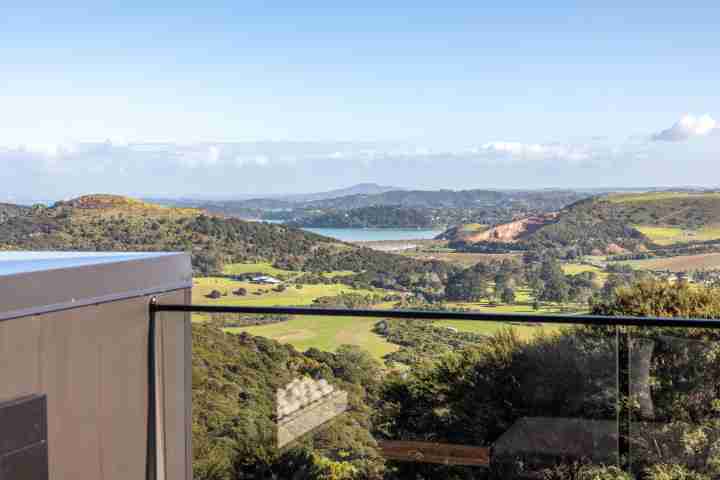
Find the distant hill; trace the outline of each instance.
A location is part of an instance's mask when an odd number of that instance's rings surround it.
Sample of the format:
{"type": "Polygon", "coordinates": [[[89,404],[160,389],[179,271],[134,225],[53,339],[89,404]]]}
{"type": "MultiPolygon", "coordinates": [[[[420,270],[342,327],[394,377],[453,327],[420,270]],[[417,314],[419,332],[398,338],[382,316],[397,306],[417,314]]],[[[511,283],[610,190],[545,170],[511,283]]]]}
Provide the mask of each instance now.
{"type": "Polygon", "coordinates": [[[350,187],[333,190],[325,192],[305,194],[283,195],[277,198],[277,199],[295,203],[300,202],[311,202],[355,195],[372,195],[381,194],[385,192],[403,190],[397,187],[379,185],[375,183],[360,183],[350,187]]]}
{"type": "Polygon", "coordinates": [[[255,195],[240,195],[226,200],[214,199],[172,198],[149,198],[148,201],[167,206],[202,208],[210,212],[231,214],[239,211],[246,213],[256,209],[277,209],[294,208],[294,204],[325,200],[354,195],[372,195],[392,191],[403,190],[397,187],[379,185],[374,183],[361,183],[349,187],[321,192],[298,194],[285,194],[261,196],[255,195]]]}
{"type": "Polygon", "coordinates": [[[493,205],[507,197],[501,192],[486,190],[463,190],[459,191],[449,190],[437,190],[433,191],[421,190],[395,190],[371,195],[364,195],[358,194],[326,200],[310,202],[305,206],[309,208],[324,208],[345,209],[360,208],[374,206],[395,206],[425,208],[443,208],[454,207],[467,208],[493,205]]]}
{"type": "Polygon", "coordinates": [[[0,249],[103,251],[183,251],[191,253],[195,272],[201,274],[221,273],[225,264],[244,262],[269,262],[284,269],[314,272],[344,271],[363,272],[357,281],[393,289],[433,287],[438,278],[445,279],[450,268],[443,262],[418,260],[355,246],[288,226],[245,221],[206,213],[198,209],[165,207],[126,197],[110,195],[89,195],[66,201],[58,202],[50,207],[34,207],[8,218],[0,224],[0,249]]]}
{"type": "Polygon", "coordinates": [[[442,235],[455,247],[469,251],[491,251],[495,249],[528,250],[539,252],[555,251],[564,256],[616,253],[639,250],[650,243],[648,238],[618,215],[612,205],[605,199],[591,198],[574,203],[554,214],[537,215],[519,219],[470,234],[460,229],[449,230],[442,235]]]}
{"type": "Polygon", "coordinates": [[[613,194],[581,200],[561,209],[556,216],[528,217],[470,234],[461,228],[455,227],[445,232],[442,237],[465,249],[476,250],[487,250],[493,244],[513,244],[513,249],[559,249],[565,252],[573,250],[580,254],[597,254],[635,252],[657,247],[657,237],[669,239],[665,244],[698,241],[720,240],[720,192],[666,191],[613,194]],[[673,233],[677,237],[671,242],[673,233]]]}
{"type": "MultiPolygon", "coordinates": [[[[433,224],[442,227],[463,222],[496,223],[509,220],[518,215],[555,211],[589,195],[567,190],[505,191],[481,190],[383,190],[391,188],[372,184],[361,184],[356,186],[332,192],[291,197],[275,197],[238,200],[198,202],[178,201],[177,206],[193,206],[211,213],[248,219],[280,220],[306,226],[313,225],[315,218],[321,215],[334,215],[338,212],[373,207],[395,207],[430,210],[423,213],[433,218],[433,224]],[[364,192],[341,196],[335,196],[354,191],[364,192]]],[[[420,229],[424,226],[419,224],[411,227],[420,229]]]]}
{"type": "Polygon", "coordinates": [[[50,207],[33,209],[7,219],[0,224],[0,247],[33,250],[57,250],[154,251],[192,251],[194,265],[199,272],[219,271],[225,262],[264,261],[282,261],[309,256],[322,245],[343,247],[334,240],[287,227],[209,216],[200,210],[164,207],[125,197],[110,195],[90,195],[67,201],[59,202],[50,207]]]}
{"type": "Polygon", "coordinates": [[[720,192],[699,192],[679,191],[669,192],[668,191],[634,194],[612,194],[607,197],[607,206],[598,203],[597,207],[605,207],[624,222],[637,225],[662,226],[668,226],[692,229],[701,228],[710,225],[720,225],[720,192]]]}
{"type": "Polygon", "coordinates": [[[11,218],[24,214],[30,211],[30,207],[23,206],[12,204],[4,203],[0,203],[0,223],[4,222],[11,218]]]}

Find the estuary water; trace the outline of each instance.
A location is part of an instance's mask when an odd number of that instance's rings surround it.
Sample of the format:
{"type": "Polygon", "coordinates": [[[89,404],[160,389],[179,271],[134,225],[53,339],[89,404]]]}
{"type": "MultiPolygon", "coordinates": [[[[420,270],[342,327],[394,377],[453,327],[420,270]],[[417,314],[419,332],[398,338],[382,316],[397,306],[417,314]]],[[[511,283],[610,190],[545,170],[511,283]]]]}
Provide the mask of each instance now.
{"type": "Polygon", "coordinates": [[[304,228],[304,230],[347,242],[366,241],[404,241],[411,240],[432,239],[441,234],[442,230],[418,229],[402,229],[388,228],[372,229],[338,228],[304,228]]]}

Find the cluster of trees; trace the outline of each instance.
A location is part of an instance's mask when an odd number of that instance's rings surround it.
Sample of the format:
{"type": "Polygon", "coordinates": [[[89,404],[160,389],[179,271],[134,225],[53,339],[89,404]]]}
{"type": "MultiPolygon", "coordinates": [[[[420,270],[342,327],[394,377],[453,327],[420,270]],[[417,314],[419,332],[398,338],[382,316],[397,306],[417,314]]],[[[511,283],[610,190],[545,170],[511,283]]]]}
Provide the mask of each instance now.
{"type": "Polygon", "coordinates": [[[219,328],[227,328],[274,324],[284,322],[289,320],[291,316],[285,315],[245,315],[226,313],[212,313],[204,316],[209,324],[219,328]]]}
{"type": "Polygon", "coordinates": [[[404,291],[418,291],[435,292],[442,291],[449,274],[459,269],[445,262],[432,260],[428,261],[419,260],[395,254],[378,251],[363,247],[342,250],[333,252],[326,248],[317,248],[304,262],[303,270],[316,272],[347,271],[359,272],[352,275],[335,277],[336,281],[357,287],[373,287],[404,291]]]}
{"type": "Polygon", "coordinates": [[[379,364],[366,353],[353,347],[341,347],[334,353],[311,350],[302,355],[290,346],[258,337],[226,334],[214,326],[193,324],[193,465],[195,480],[231,480],[257,478],[268,479],[303,479],[351,480],[383,478],[384,462],[371,435],[371,405],[376,404],[382,376],[379,364]],[[305,376],[325,380],[349,394],[349,410],[315,434],[306,435],[287,449],[280,450],[275,447],[275,392],[295,379],[305,376]]]}
{"type": "Polygon", "coordinates": [[[566,275],[558,261],[552,258],[546,258],[541,263],[531,265],[527,272],[528,282],[534,302],[551,302],[559,304],[571,303],[586,304],[601,287],[602,283],[595,272],[584,272],[573,275],[566,275]]]}
{"type": "Polygon", "coordinates": [[[397,295],[365,294],[350,293],[343,293],[336,296],[317,297],[313,302],[313,306],[328,308],[338,308],[361,309],[369,308],[383,302],[394,302],[398,301],[402,298],[397,295]]]}
{"type": "Polygon", "coordinates": [[[488,340],[484,335],[458,331],[452,328],[435,325],[431,322],[422,320],[411,320],[385,319],[375,325],[374,331],[385,338],[388,342],[401,346],[397,351],[387,354],[384,358],[387,365],[392,366],[398,364],[412,366],[427,362],[431,362],[451,352],[462,349],[471,344],[475,344],[488,340]]]}
{"type": "Polygon", "coordinates": [[[526,263],[508,260],[480,263],[473,267],[454,273],[448,278],[444,300],[463,302],[477,302],[485,300],[492,303],[514,304],[516,300],[518,287],[526,286],[537,305],[543,302],[562,304],[571,303],[585,304],[601,289],[602,283],[595,272],[585,272],[574,275],[565,275],[559,261],[550,256],[543,258],[539,261],[526,263]]]}
{"type": "Polygon", "coordinates": [[[502,260],[504,261],[483,262],[465,270],[456,273],[449,277],[447,284],[445,298],[451,301],[476,302],[486,299],[492,302],[499,302],[510,304],[515,303],[515,290],[527,281],[525,267],[521,263],[511,260],[502,260]]]}

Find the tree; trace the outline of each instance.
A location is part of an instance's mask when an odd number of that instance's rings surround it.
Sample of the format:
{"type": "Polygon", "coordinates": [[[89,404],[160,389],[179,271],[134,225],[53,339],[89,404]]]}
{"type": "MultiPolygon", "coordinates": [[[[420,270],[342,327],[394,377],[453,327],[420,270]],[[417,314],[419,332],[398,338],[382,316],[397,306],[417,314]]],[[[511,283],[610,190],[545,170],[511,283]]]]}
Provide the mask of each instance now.
{"type": "Polygon", "coordinates": [[[547,259],[542,264],[539,273],[539,277],[543,283],[543,287],[538,299],[544,301],[563,303],[569,299],[569,286],[565,275],[559,263],[553,259],[547,259]]]}
{"type": "Polygon", "coordinates": [[[446,296],[449,300],[475,302],[487,297],[487,283],[480,273],[472,269],[468,269],[451,276],[448,280],[448,284],[446,288],[446,296]]]}
{"type": "Polygon", "coordinates": [[[515,293],[513,289],[508,287],[506,287],[502,289],[500,296],[502,303],[507,304],[514,304],[515,302],[515,293]]]}

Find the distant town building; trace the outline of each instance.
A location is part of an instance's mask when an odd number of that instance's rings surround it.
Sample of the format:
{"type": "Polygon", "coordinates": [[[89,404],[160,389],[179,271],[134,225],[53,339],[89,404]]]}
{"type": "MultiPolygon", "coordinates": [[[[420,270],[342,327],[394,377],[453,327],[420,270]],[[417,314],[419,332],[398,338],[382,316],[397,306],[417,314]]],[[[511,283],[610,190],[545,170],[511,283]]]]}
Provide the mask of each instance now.
{"type": "Polygon", "coordinates": [[[264,284],[277,285],[282,283],[282,281],[278,279],[271,276],[263,275],[262,276],[258,276],[254,277],[250,280],[252,282],[250,283],[260,284],[264,284]]]}

